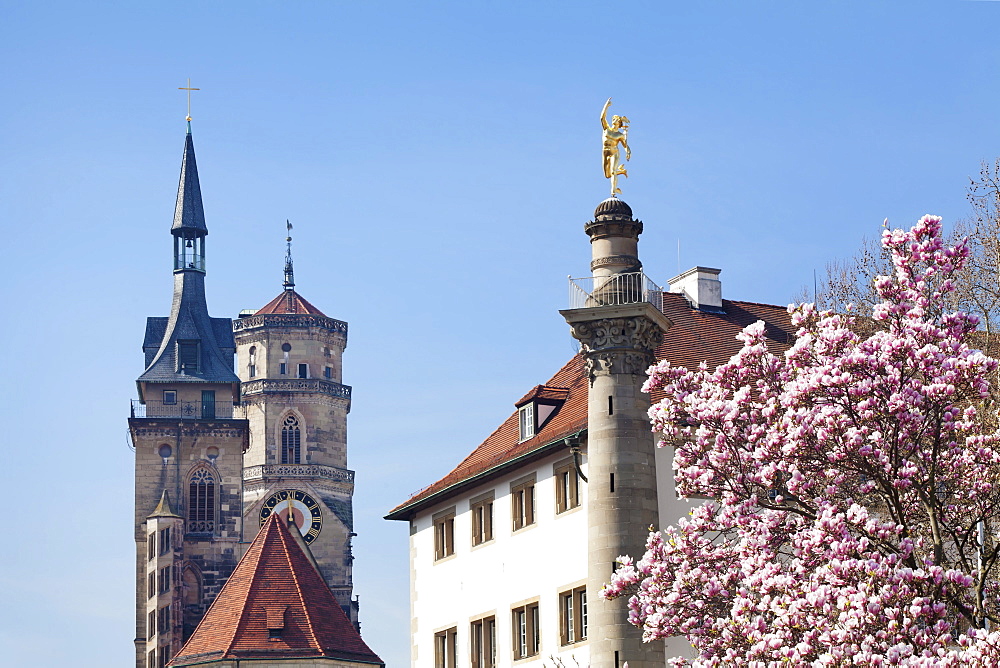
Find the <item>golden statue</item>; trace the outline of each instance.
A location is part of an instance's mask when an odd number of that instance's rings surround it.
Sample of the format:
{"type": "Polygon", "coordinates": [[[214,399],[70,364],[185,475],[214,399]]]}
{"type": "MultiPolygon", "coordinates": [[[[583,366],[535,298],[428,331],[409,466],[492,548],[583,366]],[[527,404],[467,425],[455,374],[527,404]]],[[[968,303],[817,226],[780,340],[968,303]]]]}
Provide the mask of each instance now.
{"type": "Polygon", "coordinates": [[[602,109],[601,120],[603,131],[603,167],[605,177],[611,179],[611,192],[613,197],[622,191],[617,187],[617,179],[618,175],[627,177],[627,171],[621,161],[619,144],[625,147],[625,161],[630,160],[631,153],[627,140],[628,127],[630,122],[626,116],[612,115],[610,126],[606,119],[606,114],[611,104],[610,97],[602,109]]]}

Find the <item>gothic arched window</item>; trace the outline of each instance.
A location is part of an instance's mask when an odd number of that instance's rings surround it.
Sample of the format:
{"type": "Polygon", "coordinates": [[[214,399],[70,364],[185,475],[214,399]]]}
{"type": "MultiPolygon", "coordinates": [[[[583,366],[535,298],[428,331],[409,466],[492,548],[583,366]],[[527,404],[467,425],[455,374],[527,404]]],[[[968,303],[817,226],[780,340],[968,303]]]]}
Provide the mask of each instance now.
{"type": "Polygon", "coordinates": [[[202,468],[195,471],[191,477],[189,487],[188,510],[188,533],[213,533],[215,529],[216,485],[213,475],[207,470],[202,468]]]}
{"type": "Polygon", "coordinates": [[[297,464],[301,463],[301,432],[298,419],[293,415],[289,414],[284,421],[281,432],[281,464],[297,464]]]}
{"type": "Polygon", "coordinates": [[[197,607],[201,605],[202,593],[202,584],[200,575],[192,564],[188,564],[183,568],[181,581],[182,587],[182,593],[181,598],[182,602],[185,607],[197,607]]]}

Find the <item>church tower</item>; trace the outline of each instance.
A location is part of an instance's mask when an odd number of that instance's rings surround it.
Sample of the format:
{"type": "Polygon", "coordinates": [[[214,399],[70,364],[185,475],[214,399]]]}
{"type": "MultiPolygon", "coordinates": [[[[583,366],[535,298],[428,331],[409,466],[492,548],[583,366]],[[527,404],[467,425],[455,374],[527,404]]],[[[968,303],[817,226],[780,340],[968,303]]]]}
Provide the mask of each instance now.
{"type": "Polygon", "coordinates": [[[610,579],[618,556],[642,554],[650,526],[659,526],[654,444],[647,415],[650,400],[641,390],[647,368],[655,361],[654,352],[671,323],[653,303],[660,294],[644,275],[638,256],[638,238],[643,226],[626,203],[614,196],[598,204],[593,220],[584,226],[592,247],[591,278],[580,290],[573,308],[560,312],[571,326],[572,335],[580,341],[589,381],[587,454],[588,460],[588,639],[591,668],[619,668],[627,660],[631,668],[663,668],[665,661],[662,642],[642,643],[641,631],[628,623],[627,597],[605,602],[597,594],[610,579]]]}
{"type": "Polygon", "coordinates": [[[163,666],[190,635],[242,556],[241,475],[243,451],[249,442],[248,423],[239,412],[239,379],[233,369],[234,342],[231,319],[209,317],[205,294],[205,242],[207,232],[189,120],[171,235],[173,243],[173,298],[169,317],[148,317],[143,347],[146,368],[137,380],[138,400],[133,402],[129,428],[135,451],[136,632],[136,668],[163,666]]]}
{"type": "Polygon", "coordinates": [[[243,516],[249,531],[263,525],[271,514],[291,512],[324,580],[349,619],[358,628],[358,605],[352,598],[353,588],[351,540],[354,536],[352,503],[354,472],[347,468],[346,429],[352,389],[342,383],[342,358],[347,342],[348,323],[328,317],[295,290],[290,235],[285,261],[283,289],[279,295],[257,311],[244,312],[233,324],[237,353],[237,367],[242,383],[242,412],[250,426],[250,446],[244,458],[243,516]]]}

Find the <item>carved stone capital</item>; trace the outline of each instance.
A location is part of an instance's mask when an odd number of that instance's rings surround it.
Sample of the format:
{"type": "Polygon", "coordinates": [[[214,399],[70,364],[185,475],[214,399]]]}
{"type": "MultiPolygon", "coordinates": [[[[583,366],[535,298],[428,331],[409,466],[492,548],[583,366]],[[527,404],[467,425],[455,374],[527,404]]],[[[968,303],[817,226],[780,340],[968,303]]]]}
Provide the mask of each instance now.
{"type": "Polygon", "coordinates": [[[590,350],[615,349],[630,349],[651,354],[659,344],[662,336],[662,330],[655,322],[643,316],[627,316],[623,317],[612,317],[571,323],[572,335],[590,350]]]}
{"type": "Polygon", "coordinates": [[[658,324],[644,316],[627,316],[575,322],[571,323],[571,334],[580,341],[590,378],[600,375],[617,374],[642,375],[655,360],[654,352],[661,340],[663,331],[658,324]]]}

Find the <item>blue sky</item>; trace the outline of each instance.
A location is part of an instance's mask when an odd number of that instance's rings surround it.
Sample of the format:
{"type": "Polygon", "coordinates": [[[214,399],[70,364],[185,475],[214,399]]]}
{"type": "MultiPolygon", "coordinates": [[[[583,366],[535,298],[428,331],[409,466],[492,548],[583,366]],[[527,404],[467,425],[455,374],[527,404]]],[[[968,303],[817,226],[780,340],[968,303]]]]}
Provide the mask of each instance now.
{"type": "Polygon", "coordinates": [[[964,189],[981,162],[1000,155],[998,82],[1000,2],[229,2],[0,3],[0,62],[4,62],[0,210],[6,241],[1,283],[7,312],[0,338],[6,361],[0,400],[5,425],[0,474],[8,509],[0,577],[0,665],[115,667],[133,660],[132,456],[126,444],[126,418],[142,363],[140,347],[146,316],[167,314],[171,287],[169,231],[183,141],[186,77],[192,77],[194,130],[208,225],[208,292],[212,315],[234,317],[242,308],[259,308],[280,291],[285,218],[294,222],[297,287],[325,313],[351,323],[344,378],[355,390],[349,425],[350,466],[357,470],[355,572],[365,637],[392,667],[408,662],[407,529],[380,518],[408,495],[443,475],[510,413],[513,401],[557,370],[576,348],[557,310],[566,306],[566,275],[585,275],[591,255],[582,227],[608,189],[599,169],[599,112],[606,97],[632,121],[630,177],[622,183],[623,196],[646,225],[639,249],[648,273],[661,283],[694,264],[720,267],[725,298],[785,304],[833,259],[847,257],[888,218],[899,226],[932,212],[952,221],[969,213],[964,189]]]}

